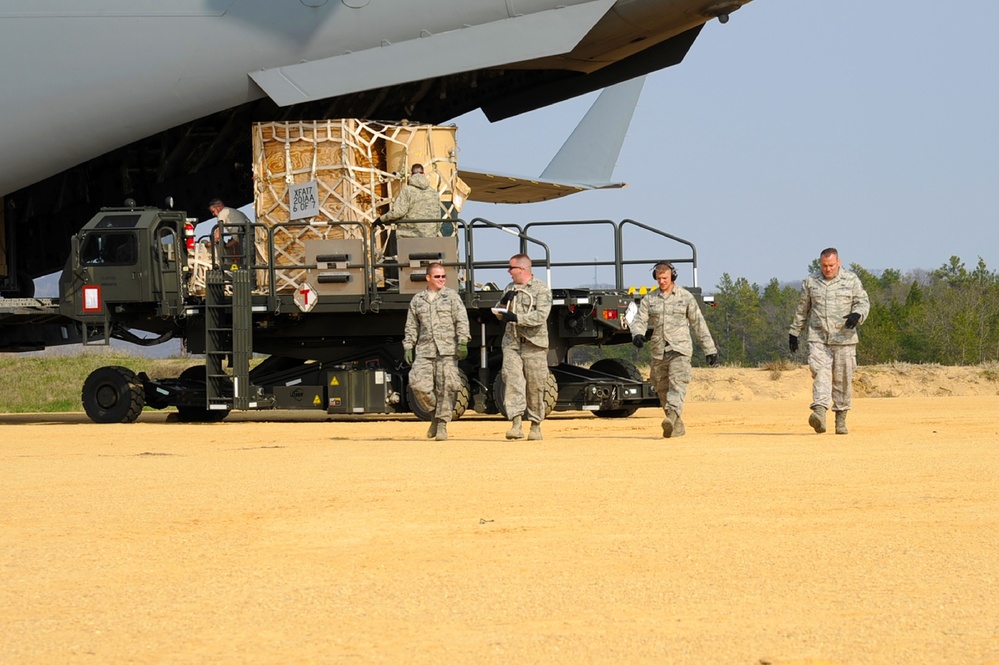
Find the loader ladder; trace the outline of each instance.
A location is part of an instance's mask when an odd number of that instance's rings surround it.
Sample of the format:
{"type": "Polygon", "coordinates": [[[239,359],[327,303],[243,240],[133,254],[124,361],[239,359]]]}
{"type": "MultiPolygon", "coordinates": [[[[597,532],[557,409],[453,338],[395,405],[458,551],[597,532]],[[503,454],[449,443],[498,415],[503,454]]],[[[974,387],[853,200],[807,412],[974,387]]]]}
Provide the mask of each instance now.
{"type": "Polygon", "coordinates": [[[252,315],[251,286],[252,272],[248,270],[236,270],[229,272],[219,269],[212,269],[206,273],[206,320],[205,335],[207,410],[244,410],[250,408],[249,364],[252,353],[252,315]]]}

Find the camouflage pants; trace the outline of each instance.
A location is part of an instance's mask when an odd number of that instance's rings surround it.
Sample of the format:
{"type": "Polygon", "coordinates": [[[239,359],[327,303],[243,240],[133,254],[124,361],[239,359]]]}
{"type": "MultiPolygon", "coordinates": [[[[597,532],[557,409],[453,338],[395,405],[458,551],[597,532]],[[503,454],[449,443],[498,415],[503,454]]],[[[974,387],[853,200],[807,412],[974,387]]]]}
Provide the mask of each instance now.
{"type": "Polygon", "coordinates": [[[813,398],[811,407],[821,406],[834,411],[848,411],[851,407],[853,373],[856,366],[856,345],[829,345],[819,342],[810,342],[808,358],[809,366],[813,380],[813,398]]]}
{"type": "Polygon", "coordinates": [[[523,416],[532,423],[539,423],[543,421],[546,413],[545,398],[549,372],[547,361],[547,349],[535,345],[525,340],[519,340],[502,349],[503,357],[502,376],[505,386],[504,407],[507,417],[511,419],[516,416],[523,416]]]}
{"type": "Polygon", "coordinates": [[[436,358],[416,357],[409,374],[409,383],[414,396],[424,411],[433,414],[433,417],[445,422],[450,422],[456,399],[461,383],[458,373],[456,357],[452,356],[441,356],[436,358]]]}
{"type": "Polygon", "coordinates": [[[673,351],[667,351],[662,359],[652,359],[650,381],[656,388],[661,406],[665,410],[672,409],[678,416],[682,415],[685,397],[692,374],[690,357],[673,351]]]}

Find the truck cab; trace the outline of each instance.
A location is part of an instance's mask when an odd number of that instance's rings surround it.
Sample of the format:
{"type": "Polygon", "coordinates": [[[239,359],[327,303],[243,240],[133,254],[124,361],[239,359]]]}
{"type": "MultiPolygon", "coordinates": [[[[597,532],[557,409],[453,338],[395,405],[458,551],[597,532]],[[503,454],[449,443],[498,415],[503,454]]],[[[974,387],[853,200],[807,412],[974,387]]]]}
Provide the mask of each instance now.
{"type": "Polygon", "coordinates": [[[61,310],[64,315],[91,323],[105,320],[111,307],[120,317],[137,316],[173,317],[182,312],[188,268],[184,229],[187,217],[182,212],[152,208],[104,208],[72,238],[71,254],[60,280],[61,310]]]}

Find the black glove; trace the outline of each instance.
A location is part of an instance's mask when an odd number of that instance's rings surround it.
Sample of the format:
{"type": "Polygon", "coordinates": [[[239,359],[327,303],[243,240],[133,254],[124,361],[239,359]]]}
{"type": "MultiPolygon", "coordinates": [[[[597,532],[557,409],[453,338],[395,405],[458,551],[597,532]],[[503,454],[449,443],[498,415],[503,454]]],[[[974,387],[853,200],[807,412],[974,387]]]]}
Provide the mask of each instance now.
{"type": "Polygon", "coordinates": [[[515,323],[518,321],[518,317],[516,313],[510,311],[506,311],[502,313],[501,320],[505,322],[511,322],[515,323]]]}
{"type": "Polygon", "coordinates": [[[853,312],[844,317],[845,321],[846,321],[845,326],[846,328],[851,329],[855,328],[858,324],[860,320],[861,316],[859,313],[853,312]]]}
{"type": "Polygon", "coordinates": [[[644,336],[636,334],[632,337],[632,342],[635,347],[640,349],[644,347],[645,340],[644,336]]]}
{"type": "Polygon", "coordinates": [[[510,291],[504,293],[499,302],[499,306],[507,306],[509,302],[513,299],[515,295],[515,291],[510,291]]]}
{"type": "Polygon", "coordinates": [[[798,337],[790,333],[788,339],[788,344],[790,352],[793,353],[797,352],[799,346],[798,341],[798,337]]]}
{"type": "Polygon", "coordinates": [[[706,361],[709,366],[714,367],[719,364],[718,356],[717,352],[713,354],[706,355],[706,361]]]}

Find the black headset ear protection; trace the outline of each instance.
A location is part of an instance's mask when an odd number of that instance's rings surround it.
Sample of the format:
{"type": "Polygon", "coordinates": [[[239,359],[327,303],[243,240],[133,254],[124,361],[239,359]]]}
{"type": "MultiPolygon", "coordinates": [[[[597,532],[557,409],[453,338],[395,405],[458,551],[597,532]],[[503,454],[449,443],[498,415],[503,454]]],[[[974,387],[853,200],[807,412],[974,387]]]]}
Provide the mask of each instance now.
{"type": "Polygon", "coordinates": [[[657,274],[660,270],[660,268],[669,268],[671,272],[671,281],[676,282],[678,276],[675,268],[670,262],[664,261],[660,261],[655,264],[652,270],[652,277],[657,280],[657,274]]]}

